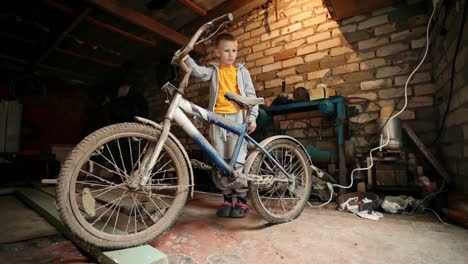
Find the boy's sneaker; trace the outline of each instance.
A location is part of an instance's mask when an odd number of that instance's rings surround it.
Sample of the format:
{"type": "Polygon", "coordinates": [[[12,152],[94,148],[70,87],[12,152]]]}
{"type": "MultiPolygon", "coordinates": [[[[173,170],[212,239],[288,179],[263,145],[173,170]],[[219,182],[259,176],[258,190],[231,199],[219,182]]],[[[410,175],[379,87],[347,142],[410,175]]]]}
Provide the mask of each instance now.
{"type": "Polygon", "coordinates": [[[219,217],[231,217],[231,213],[233,209],[232,205],[233,204],[225,201],[217,211],[216,214],[219,217]]]}
{"type": "Polygon", "coordinates": [[[246,216],[248,211],[248,205],[244,203],[239,202],[237,203],[236,204],[234,208],[233,207],[230,213],[230,217],[235,218],[242,218],[246,216]]]}

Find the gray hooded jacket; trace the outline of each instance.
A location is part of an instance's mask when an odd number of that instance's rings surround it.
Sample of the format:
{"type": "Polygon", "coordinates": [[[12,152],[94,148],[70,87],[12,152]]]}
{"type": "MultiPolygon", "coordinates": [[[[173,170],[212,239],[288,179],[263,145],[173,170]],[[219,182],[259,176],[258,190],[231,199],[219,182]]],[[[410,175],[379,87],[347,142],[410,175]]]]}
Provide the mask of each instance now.
{"type": "MultiPolygon", "coordinates": [[[[185,63],[193,70],[191,75],[204,81],[211,80],[210,88],[210,92],[209,105],[208,110],[213,111],[217,100],[219,87],[219,63],[213,63],[208,67],[203,66],[199,66],[190,56],[185,63]]],[[[241,95],[245,97],[256,97],[256,93],[252,81],[250,74],[243,64],[236,64],[237,72],[237,82],[239,90],[241,95]]],[[[250,117],[248,122],[255,121],[257,117],[258,113],[258,106],[254,106],[250,117]]]]}

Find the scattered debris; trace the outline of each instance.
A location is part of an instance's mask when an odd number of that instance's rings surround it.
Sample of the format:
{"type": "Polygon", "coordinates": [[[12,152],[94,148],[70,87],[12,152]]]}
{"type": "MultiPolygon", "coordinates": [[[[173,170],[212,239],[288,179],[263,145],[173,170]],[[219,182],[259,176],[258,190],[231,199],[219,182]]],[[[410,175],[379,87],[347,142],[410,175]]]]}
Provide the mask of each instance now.
{"type": "Polygon", "coordinates": [[[360,192],[352,193],[343,195],[338,198],[338,210],[343,211],[347,211],[359,216],[359,217],[376,221],[383,217],[381,213],[373,211],[378,208],[378,196],[372,193],[360,192]]]}
{"type": "Polygon", "coordinates": [[[397,213],[401,213],[418,205],[417,200],[410,196],[406,196],[402,195],[400,196],[386,196],[383,201],[381,206],[384,211],[388,213],[396,214],[397,213]]]}
{"type": "Polygon", "coordinates": [[[380,219],[381,218],[383,218],[383,214],[379,212],[371,211],[360,211],[362,212],[354,213],[357,215],[362,218],[363,218],[376,221],[380,219]]]}

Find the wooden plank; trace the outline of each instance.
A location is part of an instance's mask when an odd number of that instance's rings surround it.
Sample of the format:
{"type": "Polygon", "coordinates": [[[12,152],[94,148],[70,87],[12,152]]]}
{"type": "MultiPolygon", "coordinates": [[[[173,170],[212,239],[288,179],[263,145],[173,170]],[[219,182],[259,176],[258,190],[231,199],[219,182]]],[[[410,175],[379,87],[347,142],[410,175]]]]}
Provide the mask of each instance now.
{"type": "MultiPolygon", "coordinates": [[[[64,70],[63,69],[50,66],[42,64],[38,64],[40,65],[35,65],[40,69],[50,71],[59,74],[63,74],[67,75],[74,76],[74,78],[80,79],[91,83],[93,84],[96,82],[97,78],[98,77],[85,75],[82,74],[70,71],[64,70]]],[[[3,59],[26,65],[29,65],[29,63],[22,59],[17,58],[9,56],[4,54],[0,54],[0,59],[3,59]]]]}
{"type": "Polygon", "coordinates": [[[34,64],[37,65],[44,61],[53,51],[55,49],[59,46],[68,34],[69,33],[84,19],[88,16],[92,9],[92,8],[89,7],[82,12],[64,31],[58,36],[52,44],[39,58],[34,64]]]}
{"type": "MultiPolygon", "coordinates": [[[[182,34],[166,26],[143,14],[133,10],[127,7],[120,2],[116,0],[88,0],[93,4],[111,13],[139,26],[157,34],[177,44],[184,45],[189,42],[189,38],[182,34]]],[[[201,54],[205,54],[205,50],[203,46],[197,45],[193,50],[201,54]]]]}
{"type": "Polygon", "coordinates": [[[445,170],[441,164],[430,151],[418,137],[407,123],[402,123],[402,126],[405,131],[408,135],[421,151],[432,165],[439,175],[444,178],[448,183],[450,179],[449,174],[446,170],[445,170]]]}
{"type": "MultiPolygon", "coordinates": [[[[55,49],[55,50],[66,55],[75,57],[86,61],[107,66],[114,68],[120,67],[120,65],[110,62],[95,58],[78,54],[74,52],[58,48],[55,49]]],[[[11,39],[15,41],[26,43],[31,45],[35,45],[36,43],[37,42],[31,39],[25,38],[21,36],[7,35],[0,34],[0,38],[4,38],[3,37],[11,39]]]]}
{"type": "MultiPolygon", "coordinates": [[[[88,16],[85,19],[86,22],[93,24],[97,26],[113,32],[130,39],[151,47],[155,47],[157,46],[156,42],[143,38],[123,30],[119,28],[105,23],[93,18],[88,16]]],[[[62,12],[71,14],[75,13],[73,9],[67,7],[57,3],[51,0],[44,2],[49,6],[58,10],[62,11],[62,12]]]]}
{"type": "Polygon", "coordinates": [[[189,0],[180,0],[178,1],[185,5],[192,10],[198,14],[202,16],[206,16],[207,14],[205,10],[204,10],[193,2],[189,0]]]}
{"type": "Polygon", "coordinates": [[[155,264],[167,264],[167,256],[163,253],[159,251],[148,245],[138,247],[125,249],[105,252],[103,253],[99,263],[108,264],[118,263],[121,264],[148,263],[155,264]]]}
{"type": "Polygon", "coordinates": [[[331,15],[334,20],[338,20],[354,16],[388,6],[401,2],[401,0],[380,0],[376,1],[362,0],[326,0],[325,4],[329,10],[331,15]]]}
{"type": "MultiPolygon", "coordinates": [[[[93,247],[86,243],[76,240],[67,233],[65,233],[74,243],[94,258],[100,263],[110,264],[135,263],[149,264],[152,263],[167,263],[167,255],[148,245],[144,245],[136,247],[113,251],[102,252],[100,249],[93,247]]],[[[61,232],[65,232],[65,229],[60,219],[55,203],[55,198],[47,193],[31,188],[23,188],[15,190],[17,197],[30,206],[45,218],[61,232]]]]}
{"type": "Polygon", "coordinates": [[[22,188],[16,190],[16,196],[35,210],[45,218],[54,226],[61,232],[64,232],[65,230],[60,219],[57,208],[55,206],[55,201],[54,197],[48,194],[38,190],[30,188],[22,188]]]}
{"type": "Polygon", "coordinates": [[[74,52],[62,49],[56,48],[56,51],[64,54],[70,56],[74,57],[90,62],[107,66],[112,68],[116,68],[120,67],[120,65],[106,61],[99,59],[82,55],[78,54],[74,52]]]}
{"type": "Polygon", "coordinates": [[[232,13],[234,17],[234,21],[235,21],[244,15],[268,2],[268,0],[238,0],[234,1],[226,1],[222,3],[208,12],[207,16],[205,16],[199,19],[194,23],[192,23],[184,28],[184,32],[188,32],[192,33],[196,31],[200,27],[207,22],[211,21],[213,19],[228,13],[232,13]]]}

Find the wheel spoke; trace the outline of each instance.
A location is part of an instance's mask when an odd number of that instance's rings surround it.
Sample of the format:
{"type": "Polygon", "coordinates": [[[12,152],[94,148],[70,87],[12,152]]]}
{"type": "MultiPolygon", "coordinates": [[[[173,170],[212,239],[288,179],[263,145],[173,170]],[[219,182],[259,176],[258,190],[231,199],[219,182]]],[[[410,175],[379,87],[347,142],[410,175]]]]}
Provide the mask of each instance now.
{"type": "Polygon", "coordinates": [[[114,158],[112,152],[107,143],[105,145],[111,157],[112,161],[111,161],[101,153],[98,153],[107,161],[112,164],[117,171],[122,171],[120,172],[124,174],[122,174],[118,173],[122,180],[122,182],[124,177],[125,179],[126,173],[122,170],[121,170],[117,164],[117,163],[114,158]]]}
{"type": "Polygon", "coordinates": [[[123,175],[121,175],[117,172],[100,164],[92,160],[89,160],[89,162],[90,162],[97,165],[102,168],[108,171],[109,172],[122,176],[123,175]]]}
{"type": "Polygon", "coordinates": [[[97,211],[102,208],[109,204],[113,204],[109,207],[96,219],[90,224],[93,226],[110,210],[113,206],[115,201],[120,200],[121,200],[127,195],[125,194],[121,197],[116,199],[101,206],[95,209],[95,211],[97,211]]]}
{"type": "MultiPolygon", "coordinates": [[[[102,232],[107,235],[101,238],[114,248],[137,242],[136,235],[150,238],[162,233],[167,225],[159,225],[161,218],[169,222],[175,221],[174,215],[178,215],[176,211],[182,210],[182,205],[187,197],[189,182],[187,167],[184,162],[183,157],[174,144],[173,139],[168,138],[154,167],[149,169],[148,175],[151,179],[146,186],[133,185],[129,180],[142,167],[146,156],[150,155],[158,141],[158,131],[143,125],[129,123],[112,125],[105,129],[98,130],[80,143],[80,147],[75,149],[72,155],[74,163],[64,170],[62,185],[64,191],[59,194],[63,201],[68,201],[59,206],[70,206],[71,210],[65,210],[64,216],[76,221],[76,229],[81,240],[91,236],[102,236],[102,232]],[[66,193],[67,185],[70,193],[66,193]]],[[[103,246],[102,242],[96,242],[96,246],[103,246]]]]}
{"type": "MultiPolygon", "coordinates": [[[[143,218],[143,215],[141,213],[138,205],[140,205],[140,204],[135,198],[133,195],[132,193],[131,196],[135,204],[135,206],[137,210],[137,211],[141,218],[141,223],[142,221],[145,227],[145,229],[149,229],[148,228],[143,218]]],[[[136,227],[136,213],[135,215],[135,229],[136,227]]]]}
{"type": "MultiPolygon", "coordinates": [[[[168,165],[171,161],[170,159],[169,161],[168,161],[155,172],[154,173],[150,175],[151,180],[153,176],[161,172],[162,169],[168,165]]],[[[164,152],[163,156],[165,154],[164,152]]]]}
{"type": "Polygon", "coordinates": [[[130,176],[133,172],[133,156],[131,144],[130,139],[128,136],[127,140],[129,148],[130,159],[132,166],[130,174],[130,176]]]}
{"type": "Polygon", "coordinates": [[[120,209],[121,207],[119,206],[115,220],[113,229],[112,234],[115,234],[116,226],[117,226],[118,220],[120,213],[120,209]]]}
{"type": "Polygon", "coordinates": [[[125,175],[127,175],[127,172],[125,164],[123,159],[123,155],[122,153],[119,139],[116,139],[117,144],[119,152],[120,158],[123,168],[125,172],[125,175]]]}
{"type": "Polygon", "coordinates": [[[162,202],[166,205],[168,206],[166,207],[170,207],[170,205],[165,201],[159,197],[159,194],[150,194],[147,196],[154,197],[162,202]]]}
{"type": "Polygon", "coordinates": [[[112,216],[115,211],[115,210],[118,206],[120,209],[120,204],[123,198],[122,197],[124,196],[122,196],[118,203],[117,203],[109,216],[106,221],[104,225],[101,229],[101,231],[103,231],[107,225],[112,216]]]}
{"type": "Polygon", "coordinates": [[[117,185],[107,180],[103,179],[103,178],[93,174],[89,172],[84,171],[80,169],[80,171],[84,173],[88,176],[90,176],[98,179],[105,183],[107,183],[111,185],[117,185]]]}
{"type": "MultiPolygon", "coordinates": [[[[299,205],[306,201],[306,196],[310,192],[306,189],[306,183],[307,159],[297,145],[293,144],[280,143],[270,145],[268,152],[272,158],[269,158],[265,155],[259,154],[258,161],[253,163],[254,167],[250,168],[250,171],[260,176],[273,175],[278,179],[284,179],[285,176],[283,171],[292,177],[289,183],[276,181],[264,189],[258,186],[256,198],[259,199],[261,206],[261,211],[272,216],[279,218],[286,218],[292,213],[302,209],[299,205]],[[273,162],[275,161],[281,166],[278,166],[273,162]]],[[[311,183],[307,179],[307,184],[311,183]]]]}
{"type": "Polygon", "coordinates": [[[124,186],[123,185],[123,183],[118,185],[113,186],[107,190],[103,192],[98,194],[99,195],[94,196],[94,198],[96,198],[106,193],[107,193],[112,190],[116,188],[124,186]]]}
{"type": "MultiPolygon", "coordinates": [[[[83,185],[98,186],[104,187],[108,187],[110,185],[104,185],[104,184],[100,182],[84,181],[77,181],[75,182],[83,185]]],[[[113,184],[112,186],[114,186],[113,184]]]]}
{"type": "Polygon", "coordinates": [[[149,142],[146,143],[144,149],[143,147],[143,152],[141,152],[141,140],[138,140],[139,145],[138,146],[138,151],[139,155],[137,161],[134,162],[136,163],[132,165],[132,171],[134,171],[138,163],[138,168],[141,168],[141,157],[145,155],[149,145],[149,142]]]}

